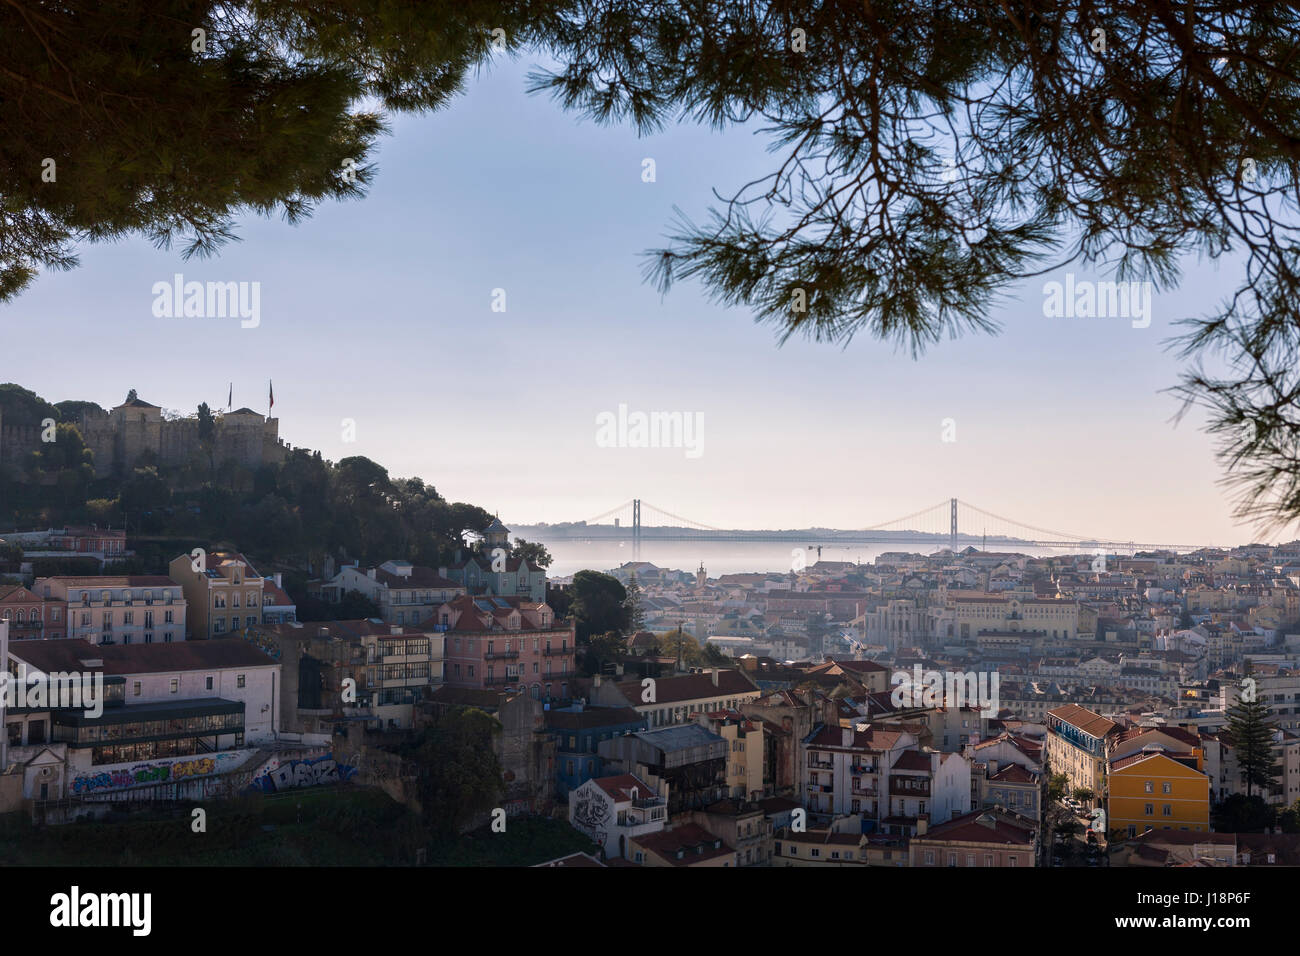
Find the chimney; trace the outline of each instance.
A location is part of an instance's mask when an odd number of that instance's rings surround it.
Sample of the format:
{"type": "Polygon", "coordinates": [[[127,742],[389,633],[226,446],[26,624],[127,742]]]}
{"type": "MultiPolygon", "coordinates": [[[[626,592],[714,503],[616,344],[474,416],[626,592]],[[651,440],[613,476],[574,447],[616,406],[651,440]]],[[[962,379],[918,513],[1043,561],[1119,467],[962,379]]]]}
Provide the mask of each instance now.
{"type": "Polygon", "coordinates": [[[376,568],[371,568],[367,570],[367,576],[372,580],[376,579],[376,568]]]}
{"type": "Polygon", "coordinates": [[[922,837],[926,835],[928,828],[928,821],[923,818],[918,818],[916,825],[916,837],[922,837]]]}
{"type": "Polygon", "coordinates": [[[847,747],[852,747],[854,731],[850,728],[842,728],[842,746],[847,747]]]}
{"type": "Polygon", "coordinates": [[[719,668],[715,668],[711,670],[712,682],[715,687],[719,687],[719,668]]]}
{"type": "Polygon", "coordinates": [[[441,566],[437,569],[439,577],[443,578],[447,578],[447,569],[445,566],[441,566]]]}
{"type": "Polygon", "coordinates": [[[273,576],[275,584],[277,588],[282,588],[282,572],[276,572],[273,576]]]}
{"type": "Polygon", "coordinates": [[[598,688],[602,686],[603,682],[603,678],[601,674],[595,674],[593,677],[593,688],[598,688]]]}

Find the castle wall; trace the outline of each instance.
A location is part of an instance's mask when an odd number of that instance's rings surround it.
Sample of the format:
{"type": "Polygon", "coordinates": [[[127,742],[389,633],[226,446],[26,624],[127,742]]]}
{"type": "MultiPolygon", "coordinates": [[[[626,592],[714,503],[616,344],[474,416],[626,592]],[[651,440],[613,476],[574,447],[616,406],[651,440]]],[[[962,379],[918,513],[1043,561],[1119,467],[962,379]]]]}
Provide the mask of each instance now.
{"type": "MultiPolygon", "coordinates": [[[[89,410],[83,413],[77,425],[88,448],[93,452],[96,477],[105,477],[134,468],[146,452],[152,453],[161,467],[182,467],[195,458],[206,459],[199,440],[197,419],[163,420],[158,409],[117,408],[106,414],[89,410]]],[[[278,419],[243,415],[217,418],[213,454],[218,464],[229,458],[251,469],[284,461],[287,447],[278,438],[278,419]]],[[[40,447],[42,429],[38,426],[6,426],[0,416],[0,470],[19,475],[28,455],[40,447]]]]}

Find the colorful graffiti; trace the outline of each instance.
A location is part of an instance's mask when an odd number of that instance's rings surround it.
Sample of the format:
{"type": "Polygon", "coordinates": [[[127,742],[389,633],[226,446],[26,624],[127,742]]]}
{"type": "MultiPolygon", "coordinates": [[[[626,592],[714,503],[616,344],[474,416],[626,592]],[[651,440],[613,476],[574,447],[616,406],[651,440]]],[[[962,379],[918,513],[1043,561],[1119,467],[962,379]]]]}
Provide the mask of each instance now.
{"type": "Polygon", "coordinates": [[[281,648],[273,636],[256,629],[244,631],[244,639],[276,661],[281,660],[281,648]]]}
{"type": "Polygon", "coordinates": [[[355,768],[345,764],[339,764],[329,755],[316,758],[284,762],[251,781],[250,789],[267,793],[341,782],[351,779],[357,772],[355,768]]]}
{"type": "Polygon", "coordinates": [[[80,775],[74,778],[71,784],[72,793],[76,795],[162,783],[179,782],[189,779],[209,776],[233,764],[247,755],[241,752],[220,754],[201,758],[186,758],[164,763],[142,763],[129,767],[105,768],[97,772],[80,775]]]}

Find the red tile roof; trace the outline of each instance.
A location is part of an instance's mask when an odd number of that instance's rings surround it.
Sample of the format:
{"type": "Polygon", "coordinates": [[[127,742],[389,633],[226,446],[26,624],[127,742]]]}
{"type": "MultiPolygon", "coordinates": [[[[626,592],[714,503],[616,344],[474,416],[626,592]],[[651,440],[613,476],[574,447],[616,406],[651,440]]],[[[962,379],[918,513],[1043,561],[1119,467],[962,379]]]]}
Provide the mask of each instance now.
{"type": "Polygon", "coordinates": [[[631,842],[636,844],[673,866],[685,867],[729,855],[734,856],[735,851],[722,840],[696,824],[686,824],[673,829],[631,838],[631,842]],[[682,855],[679,860],[676,854],[680,851],[682,855]]]}
{"type": "Polygon", "coordinates": [[[10,645],[10,655],[26,662],[29,666],[48,673],[55,672],[88,671],[113,675],[220,669],[224,668],[278,666],[273,660],[252,644],[240,639],[121,645],[93,645],[81,638],[17,642],[10,645]],[[102,666],[90,666],[84,662],[93,660],[102,661],[102,666]]]}
{"type": "Polygon", "coordinates": [[[599,778],[593,778],[593,782],[617,802],[651,799],[657,796],[656,791],[634,774],[623,774],[599,778]],[[633,797],[632,792],[635,788],[637,796],[633,797]]]}

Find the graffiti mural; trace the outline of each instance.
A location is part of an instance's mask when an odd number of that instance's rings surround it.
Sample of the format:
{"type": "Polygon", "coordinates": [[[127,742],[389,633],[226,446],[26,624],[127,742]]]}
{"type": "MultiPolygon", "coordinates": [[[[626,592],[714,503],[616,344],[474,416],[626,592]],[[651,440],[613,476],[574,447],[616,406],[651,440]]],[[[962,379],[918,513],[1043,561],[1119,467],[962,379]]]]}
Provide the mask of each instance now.
{"type": "Polygon", "coordinates": [[[269,793],[314,786],[331,784],[349,780],[356,774],[356,768],[338,763],[329,755],[311,759],[288,761],[268,770],[262,775],[253,779],[250,785],[251,790],[269,793]]]}
{"type": "Polygon", "coordinates": [[[603,846],[607,838],[606,828],[610,819],[610,807],[604,793],[596,791],[584,786],[575,794],[572,826],[589,836],[597,843],[603,846]]]}
{"type": "Polygon", "coordinates": [[[278,662],[281,658],[281,649],[278,643],[272,636],[257,629],[244,631],[245,639],[274,660],[278,662]]]}
{"type": "Polygon", "coordinates": [[[94,772],[76,776],[71,783],[72,794],[77,795],[119,790],[153,784],[181,782],[190,779],[209,776],[232,769],[248,756],[247,751],[234,753],[225,753],[199,758],[182,758],[174,761],[141,763],[130,766],[106,767],[94,772]]]}

